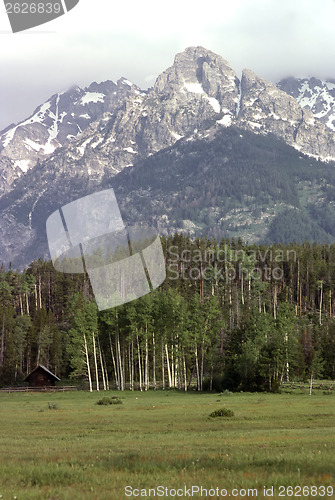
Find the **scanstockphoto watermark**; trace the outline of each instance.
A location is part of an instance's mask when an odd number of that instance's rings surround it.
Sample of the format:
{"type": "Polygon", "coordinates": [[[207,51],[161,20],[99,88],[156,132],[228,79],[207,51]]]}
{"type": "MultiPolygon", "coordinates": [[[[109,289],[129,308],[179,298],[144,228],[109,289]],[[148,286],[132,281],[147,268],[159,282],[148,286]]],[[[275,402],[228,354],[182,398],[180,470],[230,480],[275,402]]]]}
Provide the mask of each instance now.
{"type": "Polygon", "coordinates": [[[200,279],[205,280],[223,281],[227,283],[238,280],[280,281],[284,275],[283,263],[297,262],[297,255],[295,250],[291,249],[284,250],[270,247],[263,251],[259,249],[257,250],[233,249],[226,244],[224,247],[216,249],[207,248],[203,250],[199,249],[184,249],[180,251],[177,246],[170,246],[167,250],[167,267],[169,279],[174,280],[181,279],[195,281],[200,279]]]}
{"type": "Polygon", "coordinates": [[[141,225],[127,226],[123,220],[114,190],[110,189],[100,191],[75,200],[59,208],[49,216],[46,222],[46,231],[51,259],[56,270],[64,273],[77,274],[87,273],[91,284],[99,311],[116,307],[146,295],[165,281],[166,273],[163,250],[159,236],[153,228],[141,225]]]}
{"type": "Polygon", "coordinates": [[[79,0],[4,0],[5,7],[13,33],[17,33],[25,30],[45,24],[67,13],[75,7],[79,2],[79,0]]]}
{"type": "Polygon", "coordinates": [[[253,489],[243,489],[245,488],[228,490],[224,488],[217,487],[207,488],[197,485],[187,487],[185,484],[182,488],[171,488],[161,485],[154,488],[134,488],[129,485],[125,487],[125,497],[148,497],[155,498],[159,497],[174,498],[202,497],[209,498],[226,498],[224,497],[254,498],[258,497],[259,492],[257,488],[253,489]]]}
{"type": "Polygon", "coordinates": [[[269,486],[264,486],[256,488],[234,488],[230,490],[220,487],[213,487],[207,488],[198,485],[188,486],[185,485],[181,488],[171,488],[161,485],[154,488],[135,488],[129,485],[125,487],[125,497],[146,497],[157,498],[159,497],[174,498],[202,497],[207,498],[266,498],[279,497],[284,498],[309,497],[307,498],[333,497],[334,491],[333,486],[329,486],[321,485],[317,486],[313,485],[299,485],[293,486],[289,485],[269,486]]]}

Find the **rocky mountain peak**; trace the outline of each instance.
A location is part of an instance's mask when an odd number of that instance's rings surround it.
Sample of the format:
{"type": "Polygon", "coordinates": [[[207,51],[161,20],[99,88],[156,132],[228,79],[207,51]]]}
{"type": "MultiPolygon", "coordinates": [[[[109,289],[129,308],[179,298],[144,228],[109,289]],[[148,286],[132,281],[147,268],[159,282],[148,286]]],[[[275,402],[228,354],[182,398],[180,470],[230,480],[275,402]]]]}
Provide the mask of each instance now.
{"type": "Polygon", "coordinates": [[[230,66],[228,62],[220,56],[202,47],[190,47],[175,56],[174,64],[160,75],[157,79],[154,87],[154,91],[159,94],[170,94],[174,92],[180,92],[184,94],[188,92],[199,95],[203,94],[203,97],[217,100],[216,111],[235,112],[238,99],[238,91],[239,81],[235,72],[230,66]]]}
{"type": "Polygon", "coordinates": [[[219,114],[234,114],[238,103],[238,88],[239,82],[235,73],[223,58],[201,47],[191,47],[176,56],[173,65],[158,77],[153,88],[148,91],[142,91],[125,79],[121,79],[116,83],[119,88],[130,86],[130,93],[109,116],[105,116],[96,127],[92,135],[92,128],[81,135],[71,146],[71,157],[80,160],[81,164],[89,162],[90,174],[92,176],[92,158],[95,158],[94,164],[105,164],[108,158],[109,168],[116,172],[137,162],[143,158],[173,144],[181,138],[190,134],[206,120],[213,119],[219,114]]]}
{"type": "Polygon", "coordinates": [[[265,120],[268,127],[271,123],[282,119],[288,122],[301,122],[303,113],[301,108],[293,97],[291,97],[285,92],[277,88],[275,84],[260,77],[255,73],[249,69],[245,69],[242,74],[241,87],[241,98],[240,117],[252,121],[255,117],[257,122],[265,120]]]}
{"type": "Polygon", "coordinates": [[[77,86],[72,86],[69,90],[55,94],[44,103],[35,109],[32,115],[26,120],[8,127],[0,133],[0,167],[3,171],[3,175],[0,175],[0,189],[7,190],[17,178],[35,166],[37,162],[45,160],[61,146],[67,146],[76,138],[81,135],[95,122],[103,118],[106,113],[112,113],[117,108],[130,96],[135,96],[140,93],[140,89],[124,78],[120,78],[117,83],[109,80],[101,83],[94,82],[88,87],[83,89],[77,86]],[[11,172],[4,172],[8,168],[11,172]]]}
{"type": "Polygon", "coordinates": [[[224,76],[232,76],[234,79],[237,78],[235,71],[231,67],[228,61],[219,55],[200,46],[196,47],[188,47],[183,52],[179,53],[175,56],[173,67],[181,74],[183,74],[186,81],[194,81],[195,77],[200,83],[205,83],[206,79],[206,73],[210,67],[210,69],[224,76]]]}
{"type": "Polygon", "coordinates": [[[240,124],[257,133],[272,133],[283,140],[288,144],[305,153],[325,159],[335,159],[335,149],[333,132],[313,115],[310,109],[302,107],[295,98],[274,84],[257,76],[252,70],[244,70],[241,83],[241,99],[239,115],[240,124]]]}
{"type": "Polygon", "coordinates": [[[335,132],[335,81],[333,80],[324,81],[313,77],[308,79],[306,78],[298,78],[290,77],[282,80],[277,84],[278,88],[286,92],[296,99],[299,104],[304,108],[309,109],[317,119],[324,123],[329,128],[335,132]]]}

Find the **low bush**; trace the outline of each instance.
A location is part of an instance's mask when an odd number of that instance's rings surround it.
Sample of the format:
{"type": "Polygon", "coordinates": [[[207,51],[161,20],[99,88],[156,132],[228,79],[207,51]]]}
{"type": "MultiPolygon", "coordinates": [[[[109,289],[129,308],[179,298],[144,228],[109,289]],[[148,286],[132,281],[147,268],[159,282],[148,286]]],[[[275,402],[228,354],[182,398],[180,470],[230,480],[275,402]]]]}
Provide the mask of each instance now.
{"type": "Polygon", "coordinates": [[[226,408],[223,408],[216,410],[209,415],[210,418],[225,417],[233,417],[234,415],[234,411],[230,409],[226,408]]]}
{"type": "Polygon", "coordinates": [[[226,389],[227,390],[225,390],[218,395],[220,396],[229,396],[233,395],[233,392],[230,391],[226,389]]]}
{"type": "Polygon", "coordinates": [[[97,405],[113,405],[122,404],[122,400],[119,398],[115,396],[111,396],[113,397],[104,397],[96,402],[97,405]]]}
{"type": "Polygon", "coordinates": [[[58,408],[58,407],[57,403],[54,403],[48,402],[48,409],[57,410],[58,408]]]}

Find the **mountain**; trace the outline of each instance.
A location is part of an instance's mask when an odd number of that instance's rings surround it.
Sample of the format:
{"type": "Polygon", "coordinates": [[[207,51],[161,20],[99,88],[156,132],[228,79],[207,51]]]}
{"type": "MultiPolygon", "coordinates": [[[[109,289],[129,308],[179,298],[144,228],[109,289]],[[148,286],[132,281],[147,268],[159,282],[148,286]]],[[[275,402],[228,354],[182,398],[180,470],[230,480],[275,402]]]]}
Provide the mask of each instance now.
{"type": "Polygon", "coordinates": [[[323,81],[316,78],[304,79],[299,79],[292,77],[281,80],[277,85],[279,88],[294,97],[301,106],[310,110],[316,118],[328,126],[331,130],[335,131],[335,81],[323,81]]]}
{"type": "MultiPolygon", "coordinates": [[[[331,242],[335,239],[333,196],[335,183],[333,158],[335,157],[334,132],[325,123],[314,117],[311,110],[303,108],[293,96],[249,70],[243,70],[241,81],[225,59],[201,47],[190,47],[175,57],[174,64],[160,75],[151,89],[144,91],[124,79],[116,83],[93,84],[77,98],[69,98],[69,106],[58,112],[57,127],[48,114],[51,107],[43,106],[33,116],[45,111],[43,124],[34,121],[31,126],[42,126],[45,134],[39,144],[60,144],[44,160],[39,156],[34,167],[14,180],[6,171],[6,162],[0,172],[10,188],[0,199],[0,259],[22,266],[39,257],[48,257],[44,222],[55,209],[79,197],[109,186],[114,187],[125,219],[129,222],[150,222],[165,234],[177,230],[220,236],[239,236],[248,241],[311,240],[331,242]],[[66,128],[67,117],[59,120],[63,112],[72,117],[72,131],[83,112],[81,105],[87,109],[92,104],[89,125],[76,135],[66,128]],[[104,102],[99,102],[98,93],[105,95],[104,102]],[[287,220],[296,220],[298,224],[289,226],[287,220]],[[50,130],[58,131],[51,141],[50,130]]],[[[11,164],[28,159],[30,151],[26,152],[27,139],[19,140],[19,135],[31,130],[26,124],[12,134],[23,149],[19,160],[2,155],[2,160],[11,164]]]]}
{"type": "Polygon", "coordinates": [[[201,130],[189,137],[124,171],[104,184],[113,187],[125,218],[129,224],[139,223],[143,219],[160,230],[164,235],[176,230],[211,237],[241,238],[252,243],[260,242],[273,243],[311,240],[331,243],[335,241],[335,208],[334,199],[335,173],[334,164],[327,164],[302,154],[270,134],[264,136],[233,126],[225,129],[219,122],[209,129],[201,130]]]}
{"type": "Polygon", "coordinates": [[[46,217],[63,204],[101,189],[113,187],[124,219],[129,225],[147,223],[158,228],[160,234],[182,231],[195,235],[241,238],[246,241],[271,243],[312,240],[330,243],[335,242],[335,166],[303,155],[271,134],[266,135],[258,134],[233,126],[228,128],[215,121],[211,127],[201,129],[171,146],[156,153],[115,175],[111,172],[100,179],[92,177],[86,172],[66,176],[43,170],[42,166],[31,170],[12,192],[3,197],[0,201],[3,216],[1,229],[2,237],[2,254],[11,259],[15,249],[15,265],[22,266],[38,256],[48,257],[45,225],[46,217]],[[36,197],[36,185],[41,195],[36,197]]]}
{"type": "Polygon", "coordinates": [[[309,109],[302,108],[296,99],[292,97],[272,83],[261,78],[249,70],[244,70],[241,83],[241,102],[238,117],[244,127],[257,133],[272,133],[276,136],[303,153],[326,160],[335,160],[335,152],[334,133],[323,123],[316,118],[309,109]]]}
{"type": "Polygon", "coordinates": [[[238,80],[235,73],[224,59],[217,55],[200,47],[188,49],[175,57],[174,65],[158,77],[153,88],[134,97],[130,95],[115,111],[110,118],[96,123],[93,131],[92,127],[69,144],[67,159],[62,155],[62,160],[69,161],[68,170],[74,164],[88,172],[92,176],[102,176],[105,170],[115,173],[164,148],[172,145],[182,137],[191,133],[205,121],[215,118],[223,107],[228,113],[235,113],[238,97],[238,80]]]}
{"type": "Polygon", "coordinates": [[[89,127],[92,123],[111,114],[130,95],[136,95],[140,93],[139,89],[123,77],[116,83],[108,81],[99,84],[94,81],[88,88],[82,89],[78,87],[73,87],[69,91],[56,94],[36,109],[30,117],[16,125],[11,125],[0,133],[0,167],[3,174],[0,178],[0,191],[5,192],[15,180],[35,165],[38,161],[42,161],[48,157],[58,148],[68,145],[71,140],[76,137],[89,127]]]}

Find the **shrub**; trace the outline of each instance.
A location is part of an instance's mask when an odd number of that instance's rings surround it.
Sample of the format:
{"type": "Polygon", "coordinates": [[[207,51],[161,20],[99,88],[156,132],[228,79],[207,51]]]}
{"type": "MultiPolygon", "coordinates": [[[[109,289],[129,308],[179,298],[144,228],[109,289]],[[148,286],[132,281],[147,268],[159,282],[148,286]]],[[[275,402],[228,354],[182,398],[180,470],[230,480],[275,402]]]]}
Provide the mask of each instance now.
{"type": "Polygon", "coordinates": [[[216,410],[209,415],[209,417],[213,418],[222,417],[226,417],[226,418],[235,416],[233,410],[226,408],[222,408],[217,410],[216,410]]]}
{"type": "Polygon", "coordinates": [[[57,403],[52,403],[48,402],[48,409],[50,409],[57,410],[58,408],[58,407],[57,403]]]}
{"type": "Polygon", "coordinates": [[[230,396],[234,393],[230,391],[226,389],[227,390],[225,390],[218,395],[220,396],[230,396]]]}
{"type": "Polygon", "coordinates": [[[111,396],[113,397],[104,397],[96,402],[97,405],[111,405],[122,404],[122,400],[119,398],[115,396],[111,396]]]}
{"type": "Polygon", "coordinates": [[[228,408],[221,408],[218,410],[216,410],[212,412],[209,416],[212,418],[221,417],[232,417],[234,416],[234,412],[228,408]]]}

